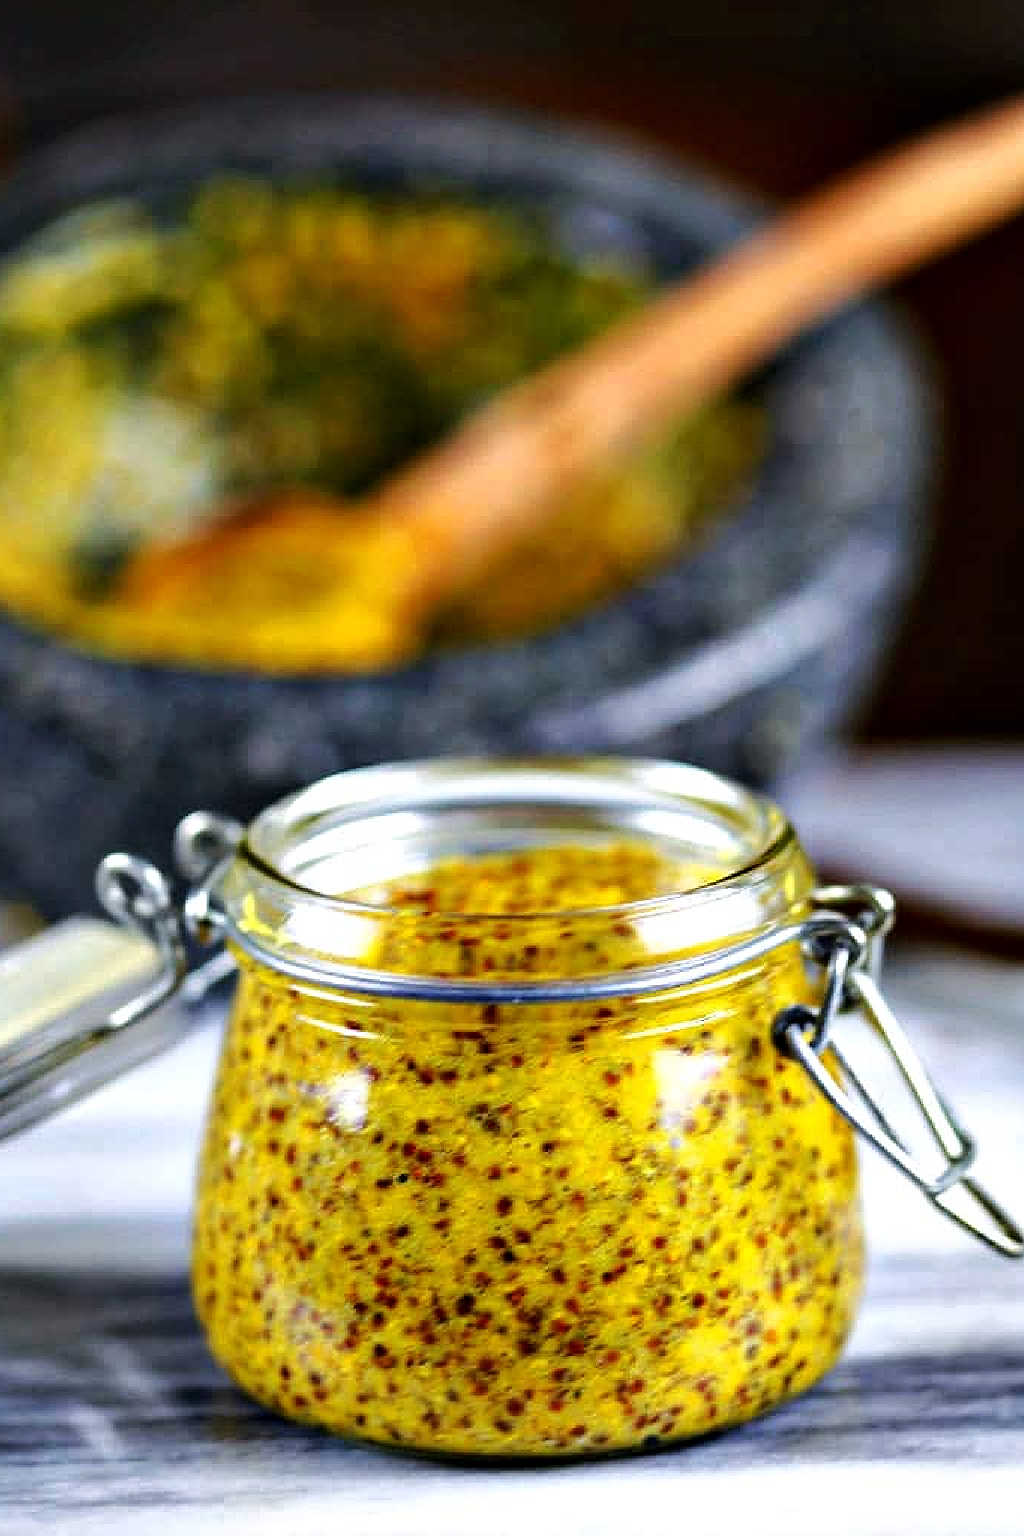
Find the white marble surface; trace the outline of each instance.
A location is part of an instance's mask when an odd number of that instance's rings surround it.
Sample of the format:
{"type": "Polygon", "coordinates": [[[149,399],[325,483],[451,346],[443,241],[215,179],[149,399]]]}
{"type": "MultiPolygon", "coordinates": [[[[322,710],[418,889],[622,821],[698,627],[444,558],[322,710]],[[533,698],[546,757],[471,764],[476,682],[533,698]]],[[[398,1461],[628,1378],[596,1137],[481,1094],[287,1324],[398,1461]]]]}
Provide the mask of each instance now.
{"type": "MultiPolygon", "coordinates": [[[[534,1469],[450,1467],[355,1446],[275,1420],[236,1392],[209,1359],[190,1312],[186,1275],[190,1186],[202,1110],[217,1042],[212,1028],[61,1117],[0,1150],[0,1533],[11,1536],[54,1530],[62,1536],[235,1533],[239,1536],[499,1536],[693,1532],[705,1536],[825,1536],[826,1531],[868,1536],[1020,1536],[1024,1531],[1024,1266],[992,1257],[944,1221],[870,1153],[863,1159],[873,1261],[862,1317],[844,1361],[818,1389],[762,1421],[694,1446],[630,1459],[534,1469]]],[[[1024,1201],[1024,973],[940,951],[906,956],[893,968],[892,988],[926,1053],[982,1141],[981,1171],[1007,1200],[1024,1201]]]]}

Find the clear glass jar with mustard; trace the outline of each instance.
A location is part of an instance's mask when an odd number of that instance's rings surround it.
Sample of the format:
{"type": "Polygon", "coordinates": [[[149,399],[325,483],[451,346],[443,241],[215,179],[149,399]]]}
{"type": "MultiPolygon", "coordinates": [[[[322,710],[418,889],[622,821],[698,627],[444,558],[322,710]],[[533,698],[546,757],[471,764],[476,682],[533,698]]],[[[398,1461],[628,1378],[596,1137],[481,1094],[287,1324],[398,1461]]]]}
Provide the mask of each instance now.
{"type": "Polygon", "coordinates": [[[624,1450],[684,1440],[752,1418],[812,1385],[837,1359],[858,1307],[864,1258],[854,1130],[866,1136],[946,1213],[1004,1254],[1024,1252],[1020,1229],[970,1177],[973,1144],[929,1081],[879,990],[877,968],[892,909],[886,893],[867,887],[819,888],[794,832],[772,803],[702,770],[656,761],[558,760],[406,764],[335,775],[266,810],[248,828],[199,812],[179,828],[178,861],[191,886],[181,906],[153,866],[115,854],[100,867],[100,899],[161,956],[155,972],[89,988],[73,1009],[30,1011],[0,1034],[0,1133],[18,1129],[177,1034],[183,1011],[158,1005],[235,969],[238,977],[200,1160],[193,1258],[194,1301],[214,1355],[245,1390],[282,1414],[364,1440],[465,1457],[559,1456],[624,1450]],[[858,1014],[891,1051],[936,1147],[931,1161],[891,1126],[842,1042],[858,1014]],[[201,943],[219,946],[198,972],[188,970],[201,943]]]}

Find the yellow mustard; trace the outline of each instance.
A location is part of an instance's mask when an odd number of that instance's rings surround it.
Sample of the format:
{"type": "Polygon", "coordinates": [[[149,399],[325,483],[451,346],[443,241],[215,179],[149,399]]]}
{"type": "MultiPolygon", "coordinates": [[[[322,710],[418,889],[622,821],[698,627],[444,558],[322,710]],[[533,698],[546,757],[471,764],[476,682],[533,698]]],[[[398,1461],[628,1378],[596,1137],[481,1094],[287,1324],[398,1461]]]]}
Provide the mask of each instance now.
{"type": "MultiPolygon", "coordinates": [[[[204,1146],[196,1223],[193,1291],[214,1354],[242,1387],[277,1412],[351,1436],[438,1452],[500,1456],[612,1451],[698,1435],[753,1417],[812,1384],[834,1363],[856,1310],[863,1261],[853,1135],[800,1071],[772,1048],[771,1022],[782,1007],[811,995],[799,953],[783,947],[748,969],[667,994],[586,1002],[450,1004],[344,994],[300,985],[240,952],[241,978],[204,1146]]],[[[424,874],[390,881],[369,895],[386,907],[366,964],[400,974],[491,979],[621,972],[645,959],[627,903],[707,884],[715,871],[681,865],[637,838],[593,848],[566,841],[439,862],[424,874]]]]}

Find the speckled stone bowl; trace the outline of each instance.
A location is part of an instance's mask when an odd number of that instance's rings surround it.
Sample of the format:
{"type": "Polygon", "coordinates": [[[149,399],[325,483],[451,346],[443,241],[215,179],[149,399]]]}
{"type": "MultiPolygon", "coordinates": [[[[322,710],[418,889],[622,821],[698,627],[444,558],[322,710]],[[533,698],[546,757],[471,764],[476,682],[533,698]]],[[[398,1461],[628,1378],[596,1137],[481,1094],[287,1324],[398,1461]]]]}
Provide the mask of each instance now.
{"type": "MultiPolygon", "coordinates": [[[[916,566],[931,436],[929,394],[914,347],[887,309],[866,303],[788,350],[758,382],[770,416],[771,444],[748,499],[699,548],[619,599],[553,632],[513,644],[441,654],[389,675],[274,679],[120,663],[90,656],[8,621],[0,621],[0,891],[32,899],[48,915],[91,904],[92,871],[101,854],[122,846],[165,862],[174,823],[191,807],[217,808],[243,818],[294,787],[337,769],[386,759],[473,752],[619,750],[684,758],[749,781],[766,782],[845,721],[861,696],[901,609],[916,566]]],[[[81,201],[127,194],[173,210],[191,183],[223,168],[287,177],[332,172],[360,186],[448,188],[549,212],[557,237],[573,252],[638,252],[668,279],[742,234],[758,210],[701,175],[558,125],[487,112],[383,100],[255,101],[94,128],[25,164],[0,195],[0,252],[81,201]]]]}

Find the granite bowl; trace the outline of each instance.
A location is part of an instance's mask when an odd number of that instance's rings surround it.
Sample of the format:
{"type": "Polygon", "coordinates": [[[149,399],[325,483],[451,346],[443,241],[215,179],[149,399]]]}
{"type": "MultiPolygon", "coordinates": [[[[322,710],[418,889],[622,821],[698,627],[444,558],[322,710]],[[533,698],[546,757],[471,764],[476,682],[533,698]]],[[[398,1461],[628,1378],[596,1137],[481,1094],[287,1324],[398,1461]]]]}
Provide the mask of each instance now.
{"type": "MultiPolygon", "coordinates": [[[[345,766],[443,753],[627,751],[684,758],[755,783],[769,782],[847,721],[863,695],[900,613],[919,560],[931,441],[930,394],[915,344],[888,308],[872,301],[855,307],[784,352],[756,383],[767,410],[771,438],[750,493],[701,545],[621,597],[552,632],[510,644],[438,653],[389,675],[291,678],[209,673],[96,658],[8,620],[0,620],[0,886],[52,915],[91,904],[92,872],[102,853],[122,846],[165,862],[175,820],[195,806],[221,809],[243,818],[292,788],[345,766]]],[[[762,210],[706,176],[564,125],[478,110],[394,100],[308,99],[249,102],[97,126],[25,163],[0,195],[0,253],[80,202],[120,195],[141,197],[157,210],[179,203],[191,183],[223,168],[281,177],[331,172],[366,188],[439,188],[543,210],[568,250],[641,255],[663,279],[674,277],[744,233],[762,210]]]]}

